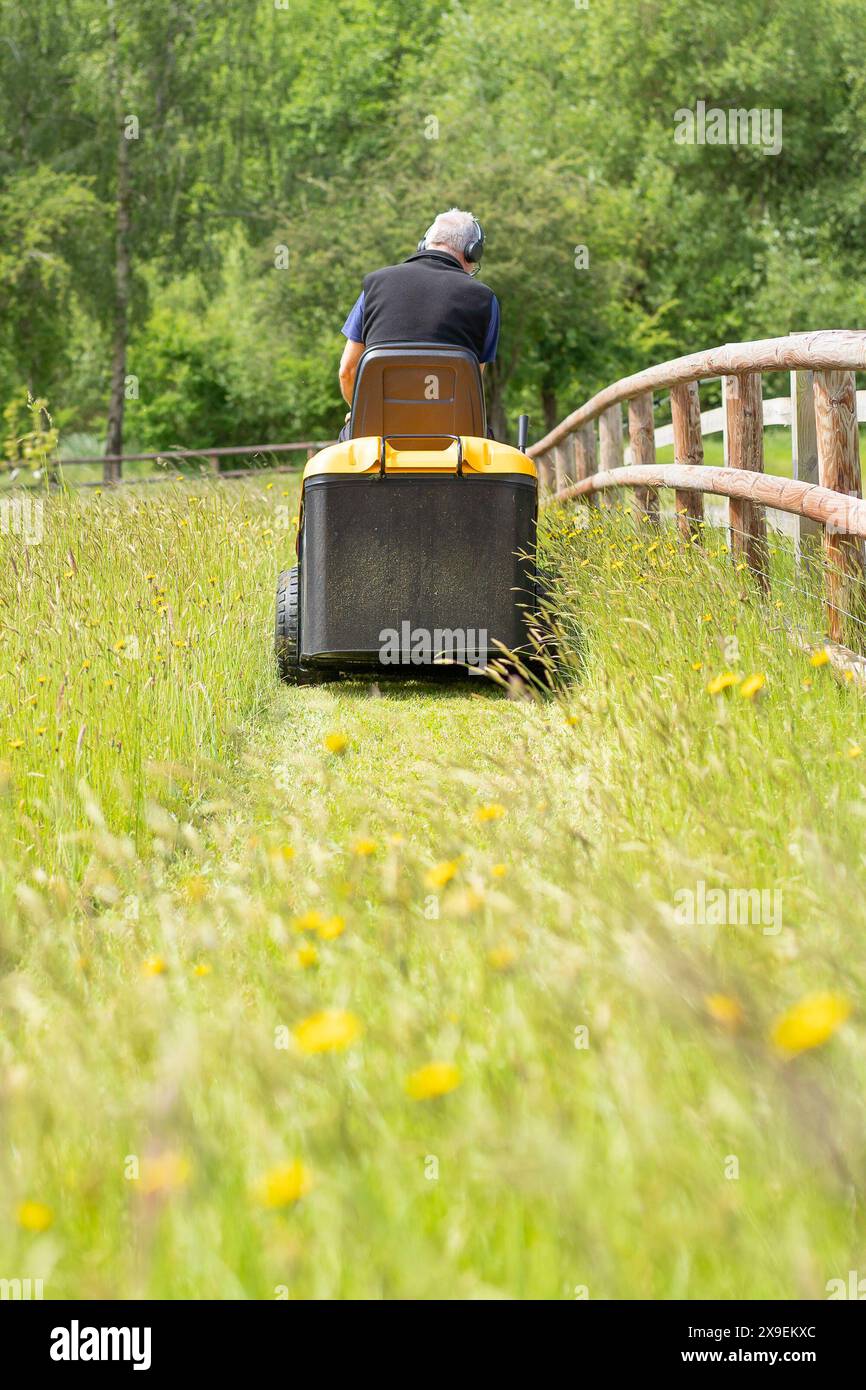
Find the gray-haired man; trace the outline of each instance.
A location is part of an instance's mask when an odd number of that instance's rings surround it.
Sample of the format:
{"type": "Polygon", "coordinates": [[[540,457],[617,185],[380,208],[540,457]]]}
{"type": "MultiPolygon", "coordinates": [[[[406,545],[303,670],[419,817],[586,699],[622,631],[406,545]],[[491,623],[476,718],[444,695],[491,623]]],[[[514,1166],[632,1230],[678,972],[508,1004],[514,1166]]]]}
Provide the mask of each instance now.
{"type": "Polygon", "coordinates": [[[484,232],[472,214],[454,208],[436,216],[416,252],[401,263],[374,271],[365,277],[362,291],[341,330],[347,340],[339,368],[340,389],[347,404],[351,403],[358,362],[366,347],[388,343],[437,343],[468,347],[474,352],[482,368],[496,357],[501,309],[491,288],[474,278],[484,248],[484,232]]]}

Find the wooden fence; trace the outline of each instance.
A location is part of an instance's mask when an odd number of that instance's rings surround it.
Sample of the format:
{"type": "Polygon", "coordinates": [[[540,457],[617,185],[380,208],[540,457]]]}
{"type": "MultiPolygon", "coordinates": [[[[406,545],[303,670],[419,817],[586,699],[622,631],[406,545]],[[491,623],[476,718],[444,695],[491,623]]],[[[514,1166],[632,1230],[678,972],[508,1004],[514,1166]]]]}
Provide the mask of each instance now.
{"type": "Polygon", "coordinates": [[[863,611],[866,504],[861,498],[858,418],[866,418],[866,392],[856,392],[855,371],[866,370],[866,331],[839,330],[792,334],[786,337],[724,346],[657,365],[608,386],[567,417],[529,450],[538,465],[545,502],[588,499],[615,487],[632,487],[637,511],[654,523],[659,520],[658,489],[674,488],[678,529],[685,540],[699,542],[705,493],[727,496],[732,556],[737,563],[745,560],[763,590],[769,587],[765,506],[800,517],[799,540],[823,535],[826,571],[828,627],[831,638],[838,642],[863,611]],[[764,474],[763,429],[766,424],[790,424],[792,431],[793,479],[764,474]],[[763,402],[762,374],[782,370],[791,372],[791,397],[763,402]],[[722,378],[723,407],[701,414],[697,383],[722,378]],[[724,468],[703,465],[703,435],[720,431],[724,434],[724,468]],[[671,426],[654,429],[654,397],[657,392],[670,392],[671,426]],[[675,448],[673,465],[657,465],[656,448],[671,442],[675,448]],[[627,406],[630,461],[626,464],[622,406],[627,406]]]}
{"type": "MultiPolygon", "coordinates": [[[[302,452],[307,460],[320,450],[337,442],[333,439],[322,441],[304,441],[252,446],[234,446],[196,450],[182,449],[151,453],[62,458],[50,459],[46,471],[89,465],[101,465],[102,477],[100,481],[77,484],[83,486],[114,485],[131,482],[138,484],[169,480],[185,475],[162,473],[144,477],[122,478],[123,463],[149,461],[162,466],[186,460],[202,460],[214,477],[231,478],[248,476],[250,469],[225,469],[221,460],[249,456],[265,456],[302,452]]],[[[298,466],[297,462],[281,465],[271,466],[271,471],[282,472],[292,471],[298,466]]]]}

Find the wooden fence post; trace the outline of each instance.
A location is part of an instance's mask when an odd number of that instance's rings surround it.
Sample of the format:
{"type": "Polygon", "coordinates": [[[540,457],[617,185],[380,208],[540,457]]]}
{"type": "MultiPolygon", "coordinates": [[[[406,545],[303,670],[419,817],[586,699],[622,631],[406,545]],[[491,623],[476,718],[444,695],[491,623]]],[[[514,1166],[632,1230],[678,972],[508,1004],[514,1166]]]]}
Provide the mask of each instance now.
{"type": "MultiPolygon", "coordinates": [[[[672,386],[671,391],[671,405],[674,445],[674,464],[702,466],[704,458],[701,429],[699,389],[696,382],[672,386]]],[[[703,494],[690,490],[675,490],[675,506],[679,531],[684,540],[689,541],[695,536],[700,537],[701,532],[699,523],[704,519],[703,494]]]]}
{"type": "Polygon", "coordinates": [[[220,460],[219,456],[215,454],[211,454],[209,457],[209,462],[211,471],[216,474],[219,474],[220,470],[220,460]]]}
{"type": "MultiPolygon", "coordinates": [[[[593,475],[597,470],[597,459],[595,425],[592,421],[576,430],[574,437],[575,459],[575,481],[580,481],[593,475]]],[[[586,498],[587,505],[597,506],[598,502],[597,494],[589,493],[586,498]]]]}
{"type": "Polygon", "coordinates": [[[539,492],[540,497],[550,497],[555,490],[555,462],[550,451],[546,452],[535,457],[535,463],[537,472],[539,492]]]}
{"type": "Polygon", "coordinates": [[[561,468],[560,462],[561,446],[562,445],[558,444],[553,446],[548,455],[549,463],[549,484],[551,492],[554,494],[559,490],[559,479],[561,468]]]}
{"type": "MultiPolygon", "coordinates": [[[[623,423],[621,406],[617,404],[604,411],[599,418],[599,450],[601,471],[613,470],[623,465],[624,457],[623,423]]],[[[615,506],[614,501],[605,494],[600,494],[598,505],[605,508],[615,506]]]]}
{"type": "MultiPolygon", "coordinates": [[[[655,440],[652,392],[645,392],[633,398],[628,405],[629,436],[633,466],[654,466],[656,462],[655,440]]],[[[639,519],[645,516],[655,524],[659,523],[659,503],[657,490],[644,487],[634,489],[634,503],[635,515],[639,519]]]]}
{"type": "Polygon", "coordinates": [[[108,457],[103,462],[103,481],[104,485],[109,486],[117,484],[120,480],[121,476],[122,464],[120,460],[108,457]]]}
{"type": "MultiPolygon", "coordinates": [[[[861,495],[861,480],[855,374],[848,371],[814,371],[814,385],[819,481],[822,486],[858,499],[861,495]]],[[[858,620],[863,614],[863,542],[828,524],[824,530],[824,552],[827,563],[827,605],[829,634],[832,640],[852,645],[861,629],[858,620]]]]}
{"type": "MultiPolygon", "coordinates": [[[[817,484],[819,479],[816,422],[816,409],[813,384],[813,373],[809,371],[791,371],[790,376],[792,475],[795,480],[817,484]]],[[[795,543],[798,560],[809,562],[820,548],[821,524],[807,517],[798,517],[796,526],[795,543]]]]}
{"type": "MultiPolygon", "coordinates": [[[[762,376],[760,372],[746,372],[741,374],[724,376],[723,381],[726,421],[726,466],[756,472],[764,472],[763,436],[762,376]]],[[[769,588],[769,575],[765,516],[763,508],[747,500],[729,499],[729,520],[732,556],[738,561],[744,559],[766,593],[769,588]]]]}
{"type": "Polygon", "coordinates": [[[567,436],[565,440],[554,449],[555,465],[556,491],[561,490],[571,485],[575,480],[575,457],[574,436],[567,436]]]}
{"type": "Polygon", "coordinates": [[[609,408],[602,413],[599,420],[600,467],[603,472],[622,466],[624,451],[622,410],[618,404],[609,408]]]}

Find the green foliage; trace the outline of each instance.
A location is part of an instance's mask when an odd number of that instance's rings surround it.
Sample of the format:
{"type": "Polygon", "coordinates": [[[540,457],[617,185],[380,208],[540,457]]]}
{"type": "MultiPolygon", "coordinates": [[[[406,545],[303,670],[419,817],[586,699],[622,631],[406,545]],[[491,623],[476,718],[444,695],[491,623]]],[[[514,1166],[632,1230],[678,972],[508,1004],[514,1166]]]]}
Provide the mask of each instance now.
{"type": "Polygon", "coordinates": [[[127,402],[129,430],[155,449],[199,446],[204,440],[227,445],[334,436],[344,413],[333,392],[333,364],[302,331],[281,337],[269,294],[269,282],[280,279],[282,271],[260,271],[237,238],[223,238],[220,276],[190,274],[161,295],[152,294],[152,310],[133,344],[128,365],[138,384],[139,397],[127,402]]]}
{"type": "Polygon", "coordinates": [[[34,171],[14,174],[0,184],[0,388],[0,399],[7,397],[10,387],[24,382],[33,389],[62,391],[64,374],[70,362],[70,343],[65,330],[79,300],[87,296],[89,278],[85,263],[101,245],[105,214],[93,192],[88,179],[54,171],[44,166],[34,171]]]}
{"type": "Polygon", "coordinates": [[[504,304],[501,354],[487,388],[499,420],[528,407],[537,427],[609,380],[656,359],[730,339],[859,322],[866,258],[860,168],[866,81],[852,37],[863,30],[860,0],[779,0],[768,10],[756,0],[595,1],[583,11],[566,0],[473,0],[423,7],[405,0],[295,0],[283,10],[267,0],[238,8],[224,0],[118,9],[117,92],[105,4],[74,0],[59,18],[46,0],[22,8],[0,0],[6,43],[0,53],[0,222],[5,250],[0,258],[0,400],[25,381],[54,400],[59,418],[76,428],[97,428],[107,394],[115,271],[108,219],[117,191],[115,102],[139,124],[130,146],[132,281],[130,371],[140,377],[141,397],[128,403],[128,428],[142,445],[253,442],[263,434],[331,432],[342,415],[336,380],[340,325],[368,269],[406,255],[437,209],[455,202],[472,208],[489,233],[483,273],[504,304]],[[754,146],[712,147],[674,143],[674,113],[701,98],[720,105],[782,109],[782,154],[769,156],[754,146]],[[274,267],[279,245],[289,248],[289,270],[274,267]],[[584,245],[589,266],[577,265],[575,249],[584,245]]]}
{"type": "Polygon", "coordinates": [[[25,466],[33,470],[44,468],[47,462],[55,457],[58,443],[58,430],[53,424],[48,413],[47,402],[44,398],[34,399],[26,387],[16,394],[3,409],[3,418],[6,434],[2,447],[3,453],[0,463],[0,468],[25,466]]]}

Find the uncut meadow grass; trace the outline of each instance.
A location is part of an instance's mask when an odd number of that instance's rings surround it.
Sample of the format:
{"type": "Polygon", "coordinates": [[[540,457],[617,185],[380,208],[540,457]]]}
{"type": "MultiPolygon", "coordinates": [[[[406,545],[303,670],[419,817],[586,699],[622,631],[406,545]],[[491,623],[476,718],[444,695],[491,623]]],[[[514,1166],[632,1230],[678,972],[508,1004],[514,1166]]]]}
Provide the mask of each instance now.
{"type": "Polygon", "coordinates": [[[46,1297],[661,1297],[817,1297],[864,1258],[863,862],[864,776],[862,694],[789,644],[790,623],[818,636],[822,619],[813,581],[801,583],[784,542],[773,543],[774,593],[763,603],[714,530],[689,549],[614,509],[552,510],[542,528],[546,562],[556,570],[564,681],[553,697],[514,699],[487,681],[443,686],[358,682],[282,690],[271,672],[272,602],[276,570],[290,562],[295,485],[251,483],[49,500],[43,544],[25,549],[4,535],[0,593],[0,1003],[0,1276],[44,1277],[46,1297]],[[680,926],[674,895],[697,884],[782,890],[783,928],[680,926]],[[848,1000],[852,1016],[823,1044],[786,1056],[772,1042],[774,1019],[818,990],[848,1000]],[[305,1051],[293,1029],[326,1010],[339,1043],[330,1051],[305,1051]],[[707,693],[708,681],[725,671],[767,677],[758,696],[707,693]],[[726,1021],[710,1005],[720,997],[737,1006],[726,1021]],[[446,1076],[448,1093],[417,1097],[446,1076]]]}

